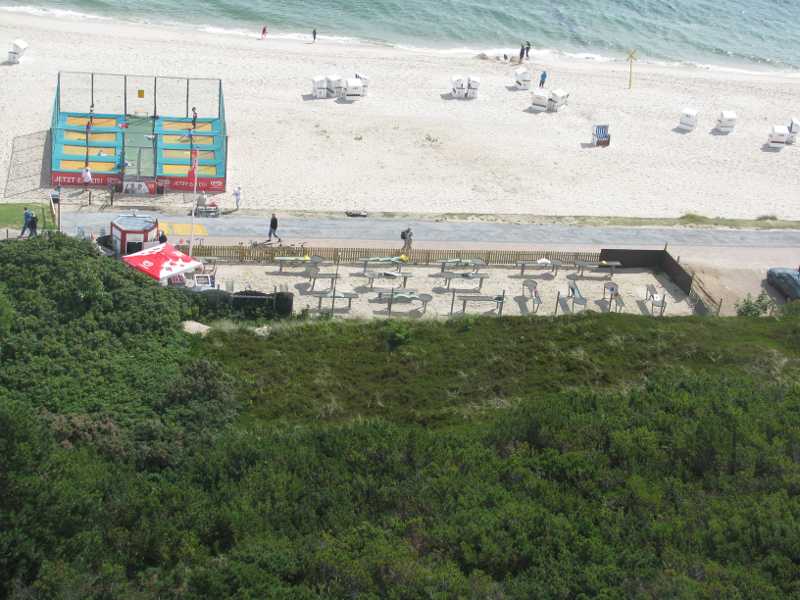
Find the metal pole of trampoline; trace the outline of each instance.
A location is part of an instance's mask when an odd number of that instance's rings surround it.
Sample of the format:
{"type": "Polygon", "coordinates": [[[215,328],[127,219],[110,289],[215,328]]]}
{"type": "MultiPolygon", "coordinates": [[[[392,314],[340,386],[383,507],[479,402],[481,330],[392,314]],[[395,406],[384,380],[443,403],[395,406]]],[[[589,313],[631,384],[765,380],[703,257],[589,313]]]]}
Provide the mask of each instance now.
{"type": "Polygon", "coordinates": [[[191,150],[192,162],[194,173],[194,187],[192,203],[191,222],[191,227],[189,249],[188,255],[192,258],[193,252],[195,225],[195,217],[197,205],[197,195],[198,175],[197,171],[198,165],[198,161],[197,150],[191,150]]]}

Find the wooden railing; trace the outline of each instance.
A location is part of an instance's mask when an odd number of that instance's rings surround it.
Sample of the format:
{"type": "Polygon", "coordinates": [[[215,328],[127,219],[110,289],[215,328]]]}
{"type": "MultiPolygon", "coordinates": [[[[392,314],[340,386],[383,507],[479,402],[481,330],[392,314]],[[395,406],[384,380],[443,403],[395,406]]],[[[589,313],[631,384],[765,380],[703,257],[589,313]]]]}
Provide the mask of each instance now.
{"type": "MultiPolygon", "coordinates": [[[[398,248],[336,248],[253,246],[241,245],[229,246],[198,244],[193,249],[194,256],[201,258],[215,258],[222,262],[249,263],[268,263],[273,261],[276,256],[320,256],[327,260],[347,264],[353,264],[370,257],[400,256],[401,252],[398,248]]],[[[543,250],[522,251],[508,250],[415,249],[410,254],[410,263],[421,265],[431,265],[443,260],[477,258],[484,260],[488,265],[507,266],[514,266],[517,261],[530,261],[545,258],[562,261],[566,265],[574,265],[576,260],[599,261],[600,252],[574,252],[543,250]]],[[[188,252],[188,246],[177,246],[181,251],[188,252]]]]}

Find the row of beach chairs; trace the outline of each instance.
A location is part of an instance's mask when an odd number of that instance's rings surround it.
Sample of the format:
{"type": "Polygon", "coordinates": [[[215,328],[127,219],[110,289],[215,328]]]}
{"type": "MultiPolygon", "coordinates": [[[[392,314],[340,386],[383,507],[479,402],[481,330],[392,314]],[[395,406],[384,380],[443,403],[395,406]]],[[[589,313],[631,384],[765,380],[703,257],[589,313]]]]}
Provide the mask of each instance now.
{"type": "Polygon", "coordinates": [[[355,99],[368,96],[369,81],[368,77],[362,73],[355,73],[353,78],[343,78],[337,74],[326,76],[317,76],[312,78],[312,96],[317,99],[333,98],[346,99],[355,99]]]}

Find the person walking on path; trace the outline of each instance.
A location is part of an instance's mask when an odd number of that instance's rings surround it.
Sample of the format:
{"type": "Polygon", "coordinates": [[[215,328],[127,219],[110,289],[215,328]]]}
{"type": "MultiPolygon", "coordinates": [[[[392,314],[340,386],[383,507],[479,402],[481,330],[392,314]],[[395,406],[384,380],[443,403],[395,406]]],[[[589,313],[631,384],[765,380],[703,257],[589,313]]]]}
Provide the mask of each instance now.
{"type": "Polygon", "coordinates": [[[86,191],[93,181],[90,167],[87,164],[82,171],[82,179],[84,186],[84,191],[86,191]]]}
{"type": "Polygon", "coordinates": [[[265,25],[262,27],[261,34],[261,40],[264,40],[267,36],[268,31],[267,30],[267,25],[265,25]]]}
{"type": "Polygon", "coordinates": [[[525,47],[524,43],[521,43],[521,45],[519,55],[519,63],[521,64],[525,55],[525,47]]]}
{"type": "Polygon", "coordinates": [[[314,28],[312,32],[312,39],[313,37],[312,43],[315,43],[317,36],[317,30],[314,28]]]}
{"type": "Polygon", "coordinates": [[[410,254],[412,247],[413,233],[410,227],[401,232],[401,238],[404,243],[402,250],[402,254],[406,255],[410,254]]]}
{"type": "Polygon", "coordinates": [[[539,88],[543,88],[545,84],[547,77],[548,76],[546,71],[542,71],[541,76],[540,74],[539,88]]]}
{"type": "Polygon", "coordinates": [[[29,239],[37,237],[38,218],[32,210],[30,218],[28,225],[29,233],[29,239]]]}
{"type": "Polygon", "coordinates": [[[241,186],[237,186],[234,190],[233,195],[235,203],[235,208],[237,211],[239,210],[242,196],[242,190],[241,186]]]}
{"type": "Polygon", "coordinates": [[[529,60],[529,53],[531,48],[531,44],[530,41],[526,41],[525,50],[525,58],[529,60]]]}
{"type": "Polygon", "coordinates": [[[28,207],[24,207],[23,218],[23,226],[19,236],[21,239],[25,234],[27,230],[30,234],[30,224],[31,218],[33,214],[31,210],[30,211],[28,207]]]}
{"type": "Polygon", "coordinates": [[[276,213],[272,213],[269,226],[268,242],[273,240],[272,239],[274,235],[281,244],[283,242],[277,233],[278,224],[278,220],[275,214],[276,213]]]}

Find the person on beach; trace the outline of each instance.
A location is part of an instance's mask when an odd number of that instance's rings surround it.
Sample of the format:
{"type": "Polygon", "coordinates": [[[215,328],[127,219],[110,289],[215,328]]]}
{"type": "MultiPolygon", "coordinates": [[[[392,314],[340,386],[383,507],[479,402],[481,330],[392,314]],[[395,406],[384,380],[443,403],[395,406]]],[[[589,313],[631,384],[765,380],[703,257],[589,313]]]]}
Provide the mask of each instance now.
{"type": "Polygon", "coordinates": [[[410,227],[401,232],[401,239],[403,240],[404,244],[402,248],[402,252],[405,256],[411,252],[413,236],[413,233],[410,227]]]}
{"type": "Polygon", "coordinates": [[[530,41],[526,41],[525,48],[525,57],[528,61],[529,59],[529,53],[531,48],[531,44],[530,41]]]}
{"type": "Polygon", "coordinates": [[[268,242],[272,240],[273,235],[276,237],[279,243],[283,243],[281,239],[277,233],[278,224],[278,220],[275,214],[276,213],[272,213],[269,226],[268,242]]]}
{"type": "Polygon", "coordinates": [[[317,36],[317,30],[314,28],[312,32],[312,39],[313,37],[312,43],[315,43],[317,36]]]}
{"type": "Polygon", "coordinates": [[[192,107],[192,130],[196,129],[198,115],[196,109],[196,107],[192,107]]]}
{"type": "Polygon", "coordinates": [[[89,166],[87,164],[82,171],[82,179],[84,186],[84,190],[85,192],[92,183],[92,174],[89,166]]]}
{"type": "Polygon", "coordinates": [[[262,28],[261,33],[261,39],[264,40],[267,36],[267,27],[265,24],[262,28]]]}
{"type": "Polygon", "coordinates": [[[29,207],[24,207],[23,218],[23,226],[19,238],[21,238],[25,235],[26,231],[30,232],[30,224],[31,218],[33,214],[28,208],[29,207]]]}
{"type": "Polygon", "coordinates": [[[234,190],[233,195],[235,203],[235,209],[238,211],[240,207],[241,200],[242,194],[242,190],[241,186],[237,186],[234,190]]]}
{"type": "Polygon", "coordinates": [[[164,230],[160,230],[159,233],[158,239],[159,243],[163,244],[167,243],[168,239],[166,234],[164,230]]]}
{"type": "Polygon", "coordinates": [[[525,47],[524,43],[521,43],[521,45],[519,55],[519,63],[521,64],[525,55],[525,47]]]}
{"type": "Polygon", "coordinates": [[[547,77],[547,73],[546,71],[542,71],[541,76],[540,74],[539,88],[543,88],[545,84],[547,77]]]}

